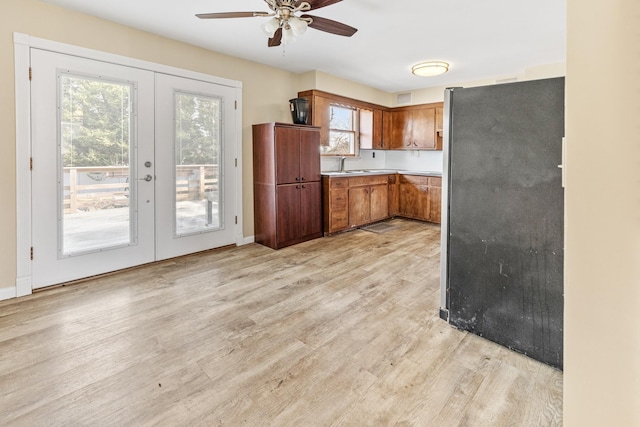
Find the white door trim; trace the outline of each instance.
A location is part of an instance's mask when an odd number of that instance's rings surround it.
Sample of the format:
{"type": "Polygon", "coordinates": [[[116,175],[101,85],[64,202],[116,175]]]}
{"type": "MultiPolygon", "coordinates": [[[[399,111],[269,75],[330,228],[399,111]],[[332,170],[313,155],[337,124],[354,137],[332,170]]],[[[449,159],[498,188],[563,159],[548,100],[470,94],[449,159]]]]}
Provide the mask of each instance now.
{"type": "Polygon", "coordinates": [[[236,211],[238,222],[236,229],[236,245],[245,244],[242,226],[242,89],[242,82],[209,75],[201,73],[76,46],[35,37],[22,33],[15,32],[14,37],[15,100],[16,128],[16,276],[15,287],[0,288],[0,300],[32,294],[31,240],[32,205],[30,161],[31,153],[30,108],[31,110],[29,73],[30,61],[30,48],[36,48],[121,65],[213,83],[234,88],[238,105],[234,121],[230,120],[227,124],[236,128],[236,140],[233,145],[235,149],[235,157],[239,160],[235,171],[237,184],[236,211]]]}

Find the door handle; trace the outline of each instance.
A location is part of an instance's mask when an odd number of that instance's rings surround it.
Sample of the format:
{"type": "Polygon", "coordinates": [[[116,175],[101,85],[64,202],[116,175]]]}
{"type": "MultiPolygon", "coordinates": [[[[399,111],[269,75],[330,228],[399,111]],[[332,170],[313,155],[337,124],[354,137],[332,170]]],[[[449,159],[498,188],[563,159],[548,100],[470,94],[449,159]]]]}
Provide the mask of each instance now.
{"type": "Polygon", "coordinates": [[[140,178],[137,180],[145,181],[149,182],[153,180],[153,179],[152,175],[148,174],[145,177],[141,178],[140,178]]]}

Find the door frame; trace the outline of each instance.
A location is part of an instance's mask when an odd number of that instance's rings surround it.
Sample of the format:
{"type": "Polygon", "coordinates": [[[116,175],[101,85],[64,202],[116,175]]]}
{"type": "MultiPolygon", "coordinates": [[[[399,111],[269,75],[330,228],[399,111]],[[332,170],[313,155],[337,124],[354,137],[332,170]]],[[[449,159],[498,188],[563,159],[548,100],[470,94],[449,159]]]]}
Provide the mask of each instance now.
{"type": "Polygon", "coordinates": [[[230,87],[234,89],[236,102],[235,117],[228,121],[226,125],[235,127],[236,141],[230,141],[229,154],[237,159],[235,171],[236,197],[235,209],[238,220],[235,226],[235,241],[237,246],[246,244],[243,233],[242,202],[242,82],[209,75],[188,70],[95,50],[35,37],[22,33],[14,32],[15,94],[16,136],[16,274],[15,287],[0,288],[0,300],[32,294],[32,262],[31,258],[32,236],[32,203],[31,154],[30,49],[35,48],[135,68],[187,78],[230,87]]]}

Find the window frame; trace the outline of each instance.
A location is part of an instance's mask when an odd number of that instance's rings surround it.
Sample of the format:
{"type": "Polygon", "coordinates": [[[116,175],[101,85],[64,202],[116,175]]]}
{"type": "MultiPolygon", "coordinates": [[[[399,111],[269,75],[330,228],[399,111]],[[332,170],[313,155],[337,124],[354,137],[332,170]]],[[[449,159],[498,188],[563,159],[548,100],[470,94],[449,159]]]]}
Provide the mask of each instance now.
{"type": "Polygon", "coordinates": [[[352,105],[344,104],[335,102],[329,103],[329,120],[328,125],[329,145],[322,147],[321,155],[328,157],[355,157],[359,156],[360,146],[360,121],[359,108],[352,105]],[[349,153],[325,152],[325,147],[329,148],[333,147],[331,143],[333,133],[351,134],[353,143],[351,150],[351,143],[349,153]],[[337,108],[351,111],[351,130],[347,129],[333,128],[331,125],[332,112],[333,108],[337,108]]]}

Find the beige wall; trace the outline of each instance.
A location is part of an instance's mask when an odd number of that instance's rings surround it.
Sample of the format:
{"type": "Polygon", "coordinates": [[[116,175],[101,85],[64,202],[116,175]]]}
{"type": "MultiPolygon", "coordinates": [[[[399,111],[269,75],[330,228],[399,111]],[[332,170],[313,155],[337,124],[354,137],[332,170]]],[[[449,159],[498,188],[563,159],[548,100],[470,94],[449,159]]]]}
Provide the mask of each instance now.
{"type": "Polygon", "coordinates": [[[640,2],[636,0],[568,0],[567,100],[566,239],[564,402],[564,425],[569,427],[614,426],[640,426],[640,2]]]}
{"type": "Polygon", "coordinates": [[[311,71],[300,75],[300,90],[316,89],[375,104],[386,106],[390,106],[393,96],[392,94],[387,92],[347,80],[325,73],[318,71],[311,71]]]}
{"type": "Polygon", "coordinates": [[[3,237],[0,243],[0,288],[13,287],[16,275],[15,150],[15,120],[13,31],[38,37],[200,72],[243,82],[243,170],[244,236],[253,236],[251,124],[272,121],[291,121],[287,100],[296,96],[299,85],[299,75],[219,54],[53,6],[36,0],[2,0],[0,19],[0,62],[3,66],[0,84],[0,126],[2,130],[0,144],[0,197],[4,204],[0,217],[0,233],[3,237]]]}

